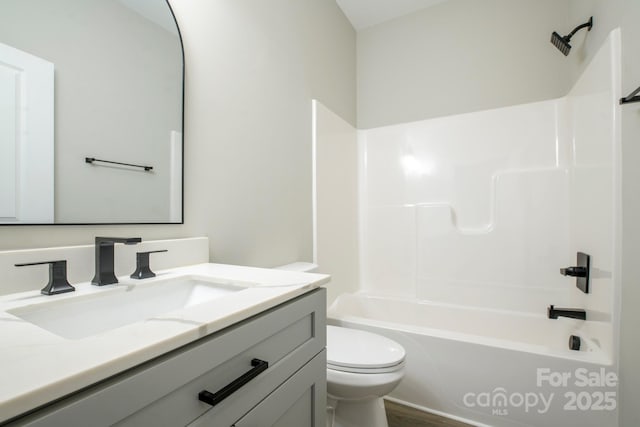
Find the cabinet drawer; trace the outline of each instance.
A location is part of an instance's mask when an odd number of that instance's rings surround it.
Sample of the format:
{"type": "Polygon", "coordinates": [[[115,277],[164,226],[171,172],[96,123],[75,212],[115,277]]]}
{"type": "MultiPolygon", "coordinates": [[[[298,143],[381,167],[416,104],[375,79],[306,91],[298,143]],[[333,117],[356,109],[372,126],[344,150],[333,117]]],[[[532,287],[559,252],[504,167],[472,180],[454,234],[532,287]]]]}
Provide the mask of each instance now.
{"type": "Polygon", "coordinates": [[[325,427],[326,411],[326,351],[323,350],[289,378],[275,390],[247,413],[243,414],[241,418],[234,422],[214,416],[211,412],[206,413],[188,427],[196,427],[227,426],[243,427],[325,427]]]}
{"type": "Polygon", "coordinates": [[[324,348],[326,340],[325,289],[318,289],[160,357],[123,373],[17,421],[14,425],[47,426],[89,425],[94,426],[139,426],[143,425],[164,426],[179,426],[188,424],[206,412],[225,414],[232,419],[228,426],[253,407],[324,348]],[[213,407],[197,399],[202,390],[218,391],[251,368],[251,361],[255,358],[269,362],[269,367],[227,399],[213,407]]]}

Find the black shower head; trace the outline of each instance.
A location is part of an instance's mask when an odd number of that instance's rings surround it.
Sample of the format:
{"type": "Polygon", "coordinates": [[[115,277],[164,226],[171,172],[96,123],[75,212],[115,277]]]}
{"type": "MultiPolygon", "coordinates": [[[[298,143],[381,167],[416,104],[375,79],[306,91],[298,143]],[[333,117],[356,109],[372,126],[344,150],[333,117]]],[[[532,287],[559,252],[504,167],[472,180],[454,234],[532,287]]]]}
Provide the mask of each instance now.
{"type": "Polygon", "coordinates": [[[581,29],[587,27],[589,32],[593,25],[593,17],[591,17],[588,22],[580,25],[574,29],[571,33],[566,36],[562,36],[554,31],[551,37],[551,43],[557,48],[567,57],[571,49],[570,41],[572,37],[575,33],[581,29]]]}
{"type": "Polygon", "coordinates": [[[567,57],[569,53],[572,46],[569,44],[570,38],[561,36],[561,35],[554,31],[551,37],[551,43],[557,48],[567,57]]]}

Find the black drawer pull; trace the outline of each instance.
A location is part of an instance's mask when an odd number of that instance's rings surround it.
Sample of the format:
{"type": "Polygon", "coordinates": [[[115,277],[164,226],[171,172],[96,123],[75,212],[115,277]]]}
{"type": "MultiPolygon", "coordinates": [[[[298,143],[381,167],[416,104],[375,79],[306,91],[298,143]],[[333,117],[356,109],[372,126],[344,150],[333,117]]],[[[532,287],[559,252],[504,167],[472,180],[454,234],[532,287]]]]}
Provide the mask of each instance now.
{"type": "Polygon", "coordinates": [[[269,366],[268,362],[258,359],[252,359],[251,364],[253,368],[218,391],[214,393],[204,390],[200,392],[198,396],[199,400],[213,406],[217,405],[232,394],[250,381],[268,368],[269,366]]]}

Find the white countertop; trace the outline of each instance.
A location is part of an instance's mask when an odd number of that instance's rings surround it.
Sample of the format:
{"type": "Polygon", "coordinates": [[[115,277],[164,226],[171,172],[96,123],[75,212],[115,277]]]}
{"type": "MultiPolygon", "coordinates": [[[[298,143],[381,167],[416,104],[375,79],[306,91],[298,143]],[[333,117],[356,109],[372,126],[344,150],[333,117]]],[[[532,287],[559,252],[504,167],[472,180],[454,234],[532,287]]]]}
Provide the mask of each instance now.
{"type": "Polygon", "coordinates": [[[0,296],[0,423],[9,419],[184,345],[301,295],[329,281],[329,276],[291,271],[245,267],[219,264],[200,264],[158,272],[157,278],[138,280],[122,277],[119,284],[99,287],[87,283],[77,284],[75,292],[51,296],[41,295],[37,290],[0,296]],[[225,295],[214,300],[79,339],[66,339],[6,312],[29,305],[96,294],[118,287],[130,288],[142,284],[146,285],[180,276],[197,276],[243,284],[247,289],[225,295]]]}

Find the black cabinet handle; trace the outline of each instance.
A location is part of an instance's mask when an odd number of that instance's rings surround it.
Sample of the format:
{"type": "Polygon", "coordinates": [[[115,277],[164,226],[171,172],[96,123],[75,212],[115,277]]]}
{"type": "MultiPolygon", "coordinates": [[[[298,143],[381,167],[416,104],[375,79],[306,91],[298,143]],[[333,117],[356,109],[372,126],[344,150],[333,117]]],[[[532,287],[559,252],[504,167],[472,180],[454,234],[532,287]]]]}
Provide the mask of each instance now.
{"type": "Polygon", "coordinates": [[[199,400],[213,406],[217,405],[232,394],[268,368],[269,366],[268,362],[258,359],[252,359],[251,364],[253,368],[227,385],[216,392],[212,393],[206,390],[201,391],[198,396],[199,400]]]}

